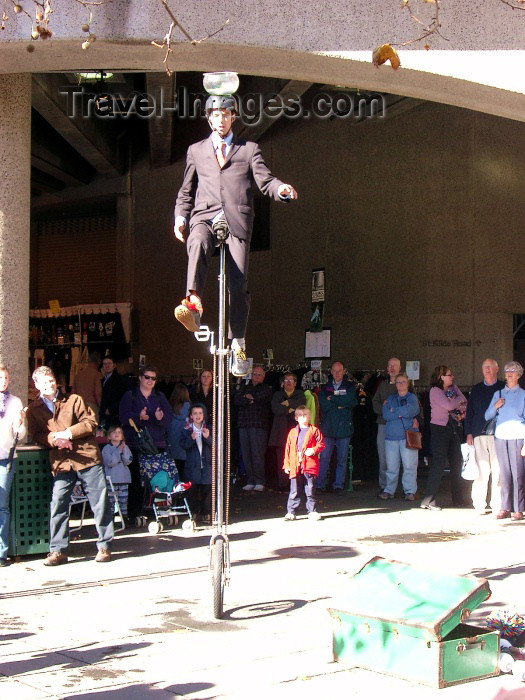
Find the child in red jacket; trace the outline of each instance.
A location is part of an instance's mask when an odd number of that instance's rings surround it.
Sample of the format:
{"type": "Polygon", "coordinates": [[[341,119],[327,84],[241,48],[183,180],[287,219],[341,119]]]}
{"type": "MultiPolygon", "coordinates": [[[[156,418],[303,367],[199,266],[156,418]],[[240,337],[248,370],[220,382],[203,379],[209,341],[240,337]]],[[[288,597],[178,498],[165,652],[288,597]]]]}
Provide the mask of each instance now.
{"type": "Polygon", "coordinates": [[[304,405],[298,407],[295,411],[295,418],[298,425],[290,430],[286,443],[283,469],[290,477],[290,492],[287,504],[287,513],[285,517],[286,521],[296,520],[295,510],[300,506],[303,490],[306,498],[306,508],[309,519],[319,521],[320,517],[316,510],[315,482],[319,469],[319,454],[325,447],[322,434],[316,426],[310,424],[311,417],[310,410],[304,405]]]}

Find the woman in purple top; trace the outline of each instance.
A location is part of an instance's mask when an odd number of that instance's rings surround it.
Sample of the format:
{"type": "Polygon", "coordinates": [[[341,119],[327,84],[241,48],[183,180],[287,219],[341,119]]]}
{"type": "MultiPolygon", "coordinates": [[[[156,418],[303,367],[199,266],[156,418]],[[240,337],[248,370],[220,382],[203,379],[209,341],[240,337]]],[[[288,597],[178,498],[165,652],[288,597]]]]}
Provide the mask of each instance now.
{"type": "Polygon", "coordinates": [[[453,505],[457,507],[464,507],[466,499],[463,492],[467,482],[462,483],[461,474],[462,459],[460,446],[462,439],[462,422],[465,414],[467,402],[466,398],[454,383],[454,376],[449,367],[442,365],[436,367],[431,378],[431,388],[429,394],[431,412],[430,429],[431,438],[432,458],[423,500],[420,507],[429,510],[442,510],[437,504],[436,499],[445,466],[448,462],[451,475],[451,488],[453,505]]]}

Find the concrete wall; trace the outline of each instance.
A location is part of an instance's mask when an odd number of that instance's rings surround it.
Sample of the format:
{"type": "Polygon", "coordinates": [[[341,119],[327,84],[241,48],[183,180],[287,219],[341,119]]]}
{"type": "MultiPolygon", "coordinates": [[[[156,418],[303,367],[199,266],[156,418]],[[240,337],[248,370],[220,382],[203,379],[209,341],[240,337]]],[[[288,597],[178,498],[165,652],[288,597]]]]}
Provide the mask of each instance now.
{"type": "MultiPolygon", "coordinates": [[[[327,284],[324,325],[332,328],[332,357],[341,357],[350,368],[382,368],[390,354],[422,362],[422,383],[426,383],[435,364],[451,364],[461,385],[476,380],[483,357],[493,354],[501,363],[512,357],[512,314],[525,312],[520,254],[524,211],[520,189],[525,173],[525,128],[523,124],[431,103],[391,119],[374,119],[356,125],[344,120],[304,120],[275,127],[261,144],[272,170],[299,190],[300,201],[287,205],[271,203],[271,250],[252,253],[250,281],[252,308],[248,332],[249,353],[260,361],[263,348],[273,347],[276,361],[295,363],[303,359],[304,337],[310,314],[310,278],[313,267],[325,267],[327,284]]],[[[172,309],[184,292],[185,251],[172,237],[172,206],[182,175],[182,164],[150,172],[146,163],[137,165],[133,174],[135,225],[134,304],[140,317],[138,350],[168,373],[191,374],[191,358],[208,358],[207,350],[173,320],[172,309]]],[[[209,277],[206,308],[214,310],[215,277],[213,268],[209,277]]]]}

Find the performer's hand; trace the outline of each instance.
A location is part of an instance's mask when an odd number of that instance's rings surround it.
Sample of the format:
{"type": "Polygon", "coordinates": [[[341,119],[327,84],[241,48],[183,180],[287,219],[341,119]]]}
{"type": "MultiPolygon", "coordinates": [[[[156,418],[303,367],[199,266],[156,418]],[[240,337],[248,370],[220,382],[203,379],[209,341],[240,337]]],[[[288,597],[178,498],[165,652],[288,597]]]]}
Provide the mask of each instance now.
{"type": "Polygon", "coordinates": [[[278,187],[278,192],[279,196],[285,198],[291,199],[293,200],[298,198],[298,195],[294,187],[288,184],[284,184],[278,187]]]}
{"type": "Polygon", "coordinates": [[[181,242],[185,242],[185,236],[184,236],[186,228],[186,219],[181,216],[177,216],[175,220],[174,233],[176,238],[181,242]]]}
{"type": "Polygon", "coordinates": [[[72,450],[72,444],[71,440],[64,438],[55,438],[54,443],[56,447],[61,448],[72,450]]]}
{"type": "Polygon", "coordinates": [[[141,411],[139,415],[139,419],[142,421],[146,421],[150,419],[149,418],[146,407],[144,407],[141,411]]]}
{"type": "Polygon", "coordinates": [[[155,413],[155,418],[160,421],[161,420],[163,419],[164,414],[162,410],[159,405],[156,410],[155,413]]]}
{"type": "Polygon", "coordinates": [[[466,441],[468,445],[472,446],[474,444],[473,440],[473,436],[472,434],[468,434],[466,437],[466,441]]]}
{"type": "Polygon", "coordinates": [[[206,439],[208,439],[210,432],[208,428],[204,426],[203,425],[202,432],[202,436],[206,439]]]}

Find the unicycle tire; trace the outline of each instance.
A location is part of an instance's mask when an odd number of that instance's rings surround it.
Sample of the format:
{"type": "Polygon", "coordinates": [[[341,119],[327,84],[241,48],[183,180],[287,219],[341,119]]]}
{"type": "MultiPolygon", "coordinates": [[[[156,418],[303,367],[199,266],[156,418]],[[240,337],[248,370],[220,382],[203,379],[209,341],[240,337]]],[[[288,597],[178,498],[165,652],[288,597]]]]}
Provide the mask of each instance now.
{"type": "Polygon", "coordinates": [[[222,539],[218,539],[213,543],[212,558],[213,597],[214,618],[221,619],[223,615],[224,578],[224,542],[222,539]]]}

